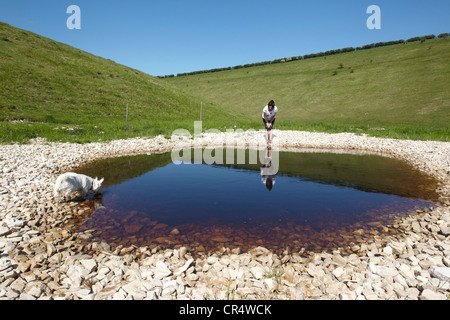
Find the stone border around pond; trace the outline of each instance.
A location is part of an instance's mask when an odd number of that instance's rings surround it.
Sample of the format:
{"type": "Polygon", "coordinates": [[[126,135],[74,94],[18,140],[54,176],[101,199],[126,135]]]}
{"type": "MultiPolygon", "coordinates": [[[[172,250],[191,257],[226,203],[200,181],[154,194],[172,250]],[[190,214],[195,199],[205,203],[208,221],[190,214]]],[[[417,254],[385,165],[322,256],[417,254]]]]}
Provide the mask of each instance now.
{"type": "Polygon", "coordinates": [[[450,143],[445,142],[384,139],[346,133],[332,134],[275,130],[273,146],[281,149],[292,148],[331,149],[373,152],[405,160],[418,169],[437,178],[442,183],[438,189],[442,204],[395,221],[389,227],[399,231],[352,247],[352,254],[345,254],[340,251],[304,254],[288,253],[277,255],[260,246],[242,254],[238,249],[225,249],[195,258],[184,247],[162,250],[143,247],[112,248],[105,242],[90,242],[91,232],[71,233],[66,226],[72,215],[71,208],[77,204],[56,202],[52,195],[53,183],[58,175],[96,159],[125,155],[156,153],[199,146],[223,146],[226,141],[235,141],[238,146],[265,146],[264,131],[236,133],[206,133],[195,139],[185,138],[166,139],[161,136],[150,139],[138,138],[91,144],[49,143],[41,139],[32,140],[29,145],[2,145],[0,155],[0,299],[196,299],[444,299],[449,298],[450,248],[450,212],[449,208],[450,182],[450,143]]]}

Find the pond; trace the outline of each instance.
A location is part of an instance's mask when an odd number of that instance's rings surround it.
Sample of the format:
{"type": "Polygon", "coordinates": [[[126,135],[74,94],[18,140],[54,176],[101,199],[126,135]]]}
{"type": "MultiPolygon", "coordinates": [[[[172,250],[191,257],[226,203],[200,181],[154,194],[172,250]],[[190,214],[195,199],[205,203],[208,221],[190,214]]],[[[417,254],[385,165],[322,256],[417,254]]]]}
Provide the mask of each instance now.
{"type": "MultiPolygon", "coordinates": [[[[112,245],[130,245],[166,248],[186,247],[194,252],[204,252],[225,247],[245,251],[257,246],[263,246],[276,252],[305,250],[320,251],[353,245],[390,231],[385,226],[394,219],[431,206],[437,199],[435,180],[410,166],[404,161],[372,154],[354,154],[325,151],[280,151],[268,149],[254,150],[233,150],[233,155],[223,148],[207,153],[222,161],[201,161],[197,163],[173,161],[173,153],[169,153],[111,158],[93,162],[75,171],[94,177],[104,177],[103,193],[80,204],[89,213],[79,217],[75,227],[77,231],[94,230],[94,240],[105,240],[112,245]]],[[[182,150],[177,153],[185,159],[194,159],[194,152],[206,154],[204,149],[182,150]]]]}

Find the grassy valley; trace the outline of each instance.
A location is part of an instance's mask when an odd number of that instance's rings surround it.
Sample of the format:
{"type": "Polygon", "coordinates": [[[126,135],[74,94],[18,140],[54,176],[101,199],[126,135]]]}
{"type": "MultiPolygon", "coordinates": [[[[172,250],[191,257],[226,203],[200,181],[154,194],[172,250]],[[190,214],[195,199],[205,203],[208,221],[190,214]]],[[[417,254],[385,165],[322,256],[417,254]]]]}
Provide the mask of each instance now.
{"type": "Polygon", "coordinates": [[[194,121],[199,119],[200,105],[203,104],[202,118],[204,130],[211,128],[222,130],[227,128],[262,129],[261,109],[273,98],[280,110],[276,128],[328,132],[349,132],[405,139],[450,140],[450,95],[448,89],[450,85],[450,38],[428,40],[294,61],[224,71],[161,79],[30,32],[0,22],[0,143],[27,143],[31,138],[41,137],[54,141],[84,143],[134,137],[150,137],[160,134],[170,136],[174,129],[183,128],[193,131],[194,121]],[[127,103],[129,107],[128,121],[125,121],[127,103]]]}
{"type": "Polygon", "coordinates": [[[93,55],[72,47],[0,22],[0,143],[25,142],[34,137],[44,137],[51,141],[90,142],[142,136],[152,137],[159,134],[170,135],[176,128],[183,128],[193,131],[193,121],[199,119],[200,106],[203,101],[203,128],[224,128],[227,122],[244,126],[248,123],[244,116],[223,108],[218,104],[186,92],[171,84],[139,71],[93,55]],[[126,120],[126,107],[128,103],[129,107],[128,123],[126,120]]]}
{"type": "Polygon", "coordinates": [[[262,108],[273,98],[280,110],[277,125],[278,129],[294,129],[314,131],[365,133],[378,136],[411,139],[425,139],[449,141],[450,135],[449,125],[450,121],[450,37],[395,45],[302,60],[209,73],[167,78],[165,81],[241,113],[259,120],[262,108]]]}

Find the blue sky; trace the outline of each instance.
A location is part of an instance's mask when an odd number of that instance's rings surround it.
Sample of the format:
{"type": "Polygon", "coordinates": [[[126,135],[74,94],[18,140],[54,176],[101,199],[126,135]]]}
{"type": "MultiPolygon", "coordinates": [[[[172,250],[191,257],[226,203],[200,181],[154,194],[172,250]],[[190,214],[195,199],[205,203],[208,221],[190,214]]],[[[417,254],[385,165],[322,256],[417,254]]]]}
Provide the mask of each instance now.
{"type": "Polygon", "coordinates": [[[110,1],[98,0],[51,0],[47,1],[25,0],[0,0],[0,21],[38,34],[153,75],[163,75],[230,66],[300,55],[377,42],[404,39],[417,36],[450,32],[450,1],[446,0],[371,0],[342,0],[316,1],[284,0],[275,1],[257,0],[148,0],[110,1]],[[70,16],[66,11],[71,4],[81,8],[81,30],[69,30],[65,23],[70,16]],[[370,5],[379,5],[381,12],[381,29],[369,30],[365,23],[370,16],[366,11],[370,5]]]}

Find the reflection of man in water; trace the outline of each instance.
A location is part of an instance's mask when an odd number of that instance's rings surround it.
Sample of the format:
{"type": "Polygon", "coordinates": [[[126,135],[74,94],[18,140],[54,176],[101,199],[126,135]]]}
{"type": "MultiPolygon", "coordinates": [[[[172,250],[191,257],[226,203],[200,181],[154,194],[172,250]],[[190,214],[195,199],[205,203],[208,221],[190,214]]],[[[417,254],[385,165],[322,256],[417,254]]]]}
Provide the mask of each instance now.
{"type": "Polygon", "coordinates": [[[270,192],[275,182],[275,174],[272,165],[272,152],[271,147],[267,147],[265,156],[264,160],[264,164],[261,169],[262,182],[266,185],[267,188],[270,192]]]}

